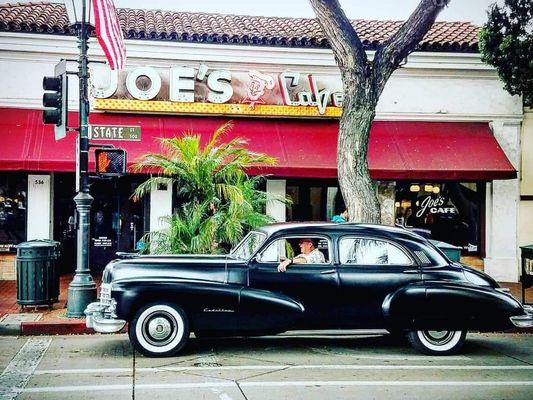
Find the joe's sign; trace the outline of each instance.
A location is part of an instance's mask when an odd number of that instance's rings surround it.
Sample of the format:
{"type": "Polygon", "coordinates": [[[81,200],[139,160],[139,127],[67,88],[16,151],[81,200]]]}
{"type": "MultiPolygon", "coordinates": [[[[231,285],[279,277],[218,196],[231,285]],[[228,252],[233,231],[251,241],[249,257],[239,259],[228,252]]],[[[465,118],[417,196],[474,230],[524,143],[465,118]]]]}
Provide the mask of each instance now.
{"type": "Polygon", "coordinates": [[[328,107],[341,108],[343,100],[342,85],[339,76],[319,76],[290,71],[274,73],[254,70],[244,71],[232,71],[213,68],[201,63],[196,68],[176,66],[163,69],[151,67],[141,67],[119,72],[110,70],[100,64],[94,67],[91,74],[91,94],[94,99],[109,99],[180,103],[198,103],[247,105],[252,109],[259,105],[315,107],[319,114],[323,115],[328,107]]]}

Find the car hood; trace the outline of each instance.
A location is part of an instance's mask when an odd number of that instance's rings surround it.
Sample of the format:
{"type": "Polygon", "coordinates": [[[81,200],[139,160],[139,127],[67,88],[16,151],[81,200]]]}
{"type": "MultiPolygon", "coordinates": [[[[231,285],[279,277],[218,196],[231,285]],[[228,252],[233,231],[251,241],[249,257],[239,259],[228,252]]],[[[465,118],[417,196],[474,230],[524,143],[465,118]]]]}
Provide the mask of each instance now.
{"type": "Polygon", "coordinates": [[[246,263],[242,260],[237,260],[225,255],[170,255],[166,256],[143,256],[127,259],[115,260],[108,264],[105,269],[102,278],[102,282],[106,283],[122,281],[129,281],[139,279],[179,279],[224,282],[227,280],[227,268],[228,264],[237,265],[246,263]]]}

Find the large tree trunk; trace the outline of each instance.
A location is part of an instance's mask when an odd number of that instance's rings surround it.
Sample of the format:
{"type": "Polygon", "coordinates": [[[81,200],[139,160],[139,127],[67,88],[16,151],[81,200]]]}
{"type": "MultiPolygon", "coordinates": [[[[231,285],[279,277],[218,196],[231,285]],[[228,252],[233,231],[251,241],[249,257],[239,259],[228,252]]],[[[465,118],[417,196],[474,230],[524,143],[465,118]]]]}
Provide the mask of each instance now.
{"type": "Polygon", "coordinates": [[[379,223],[381,219],[380,206],[374,182],[370,179],[367,160],[367,156],[370,128],[374,118],[377,102],[387,81],[393,72],[416,46],[430,28],[439,12],[448,4],[449,0],[422,0],[406,22],[393,35],[378,46],[371,62],[367,58],[363,45],[353,26],[344,13],[337,0],[309,0],[330,45],[341,73],[345,97],[342,116],[340,120],[337,155],[339,184],[349,213],[349,221],[372,223],[379,223]]]}
{"type": "Polygon", "coordinates": [[[340,120],[337,151],[338,175],[341,191],[347,207],[350,221],[370,223],[380,223],[380,206],[377,195],[375,183],[370,179],[367,157],[367,153],[370,129],[375,115],[375,106],[372,100],[368,98],[362,90],[345,85],[345,95],[343,113],[340,120]]]}

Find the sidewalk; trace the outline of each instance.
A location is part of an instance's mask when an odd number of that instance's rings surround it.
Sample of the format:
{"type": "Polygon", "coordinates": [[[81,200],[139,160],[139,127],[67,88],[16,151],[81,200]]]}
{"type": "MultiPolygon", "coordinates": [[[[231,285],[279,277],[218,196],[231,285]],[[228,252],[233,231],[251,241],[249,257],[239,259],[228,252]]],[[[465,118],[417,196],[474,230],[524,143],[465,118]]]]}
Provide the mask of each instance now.
{"type": "MultiPolygon", "coordinates": [[[[67,318],[66,302],[69,283],[71,282],[73,274],[67,274],[60,277],[60,291],[59,302],[55,303],[50,311],[47,306],[26,306],[23,311],[16,301],[17,294],[16,287],[16,281],[0,281],[0,335],[47,335],[70,334],[94,334],[94,331],[86,329],[84,319],[77,319],[67,318]]],[[[521,301],[521,283],[509,283],[501,282],[501,286],[509,288],[514,296],[521,301]]],[[[526,303],[530,304],[533,303],[533,288],[526,289],[526,303]]],[[[98,287],[100,286],[100,277],[94,277],[98,287]]],[[[533,332],[533,329],[528,329],[527,332],[533,332]]]]}
{"type": "MultiPolygon", "coordinates": [[[[86,329],[84,319],[67,318],[67,299],[68,287],[74,274],[67,274],[60,277],[60,292],[58,302],[54,303],[51,309],[47,306],[25,306],[24,309],[16,302],[17,298],[17,292],[16,281],[12,280],[6,281],[0,280],[0,335],[27,335],[88,334],[94,333],[94,331],[86,329]]],[[[93,277],[99,290],[101,277],[93,277]]]]}

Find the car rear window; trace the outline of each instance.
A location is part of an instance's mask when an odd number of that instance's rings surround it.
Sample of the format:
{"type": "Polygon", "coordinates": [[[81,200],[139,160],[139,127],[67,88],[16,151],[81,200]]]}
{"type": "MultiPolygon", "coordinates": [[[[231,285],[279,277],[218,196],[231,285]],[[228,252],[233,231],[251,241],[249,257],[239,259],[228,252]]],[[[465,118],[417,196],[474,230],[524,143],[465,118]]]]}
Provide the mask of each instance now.
{"type": "Polygon", "coordinates": [[[399,247],[385,240],[365,238],[349,237],[345,237],[340,240],[339,247],[339,255],[341,264],[374,265],[409,265],[413,264],[411,258],[399,247]]]}

